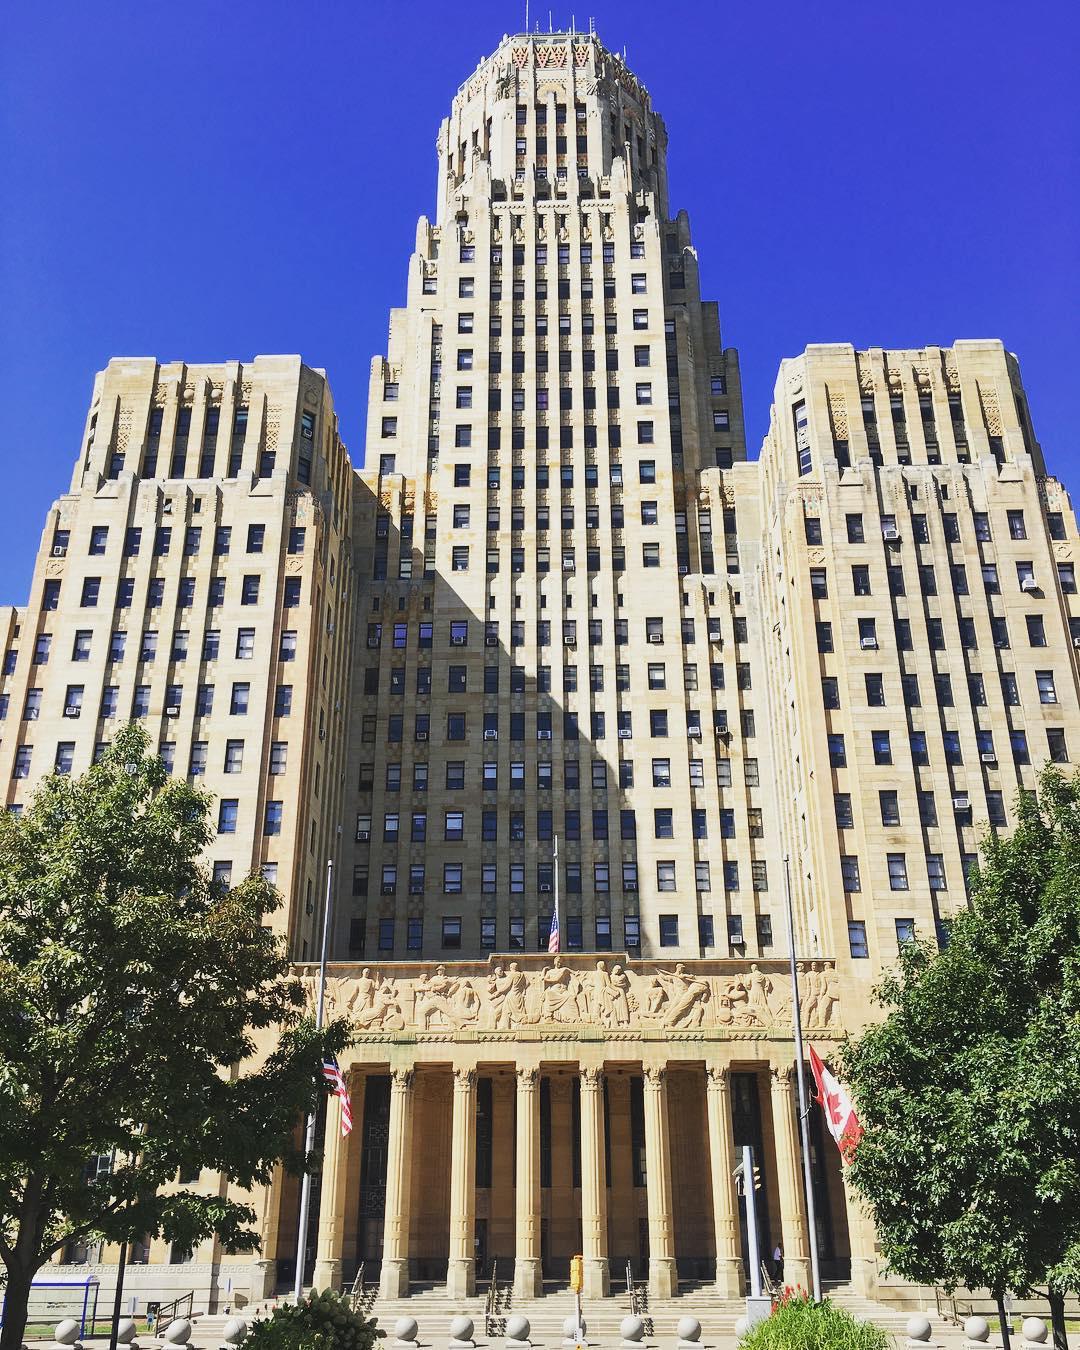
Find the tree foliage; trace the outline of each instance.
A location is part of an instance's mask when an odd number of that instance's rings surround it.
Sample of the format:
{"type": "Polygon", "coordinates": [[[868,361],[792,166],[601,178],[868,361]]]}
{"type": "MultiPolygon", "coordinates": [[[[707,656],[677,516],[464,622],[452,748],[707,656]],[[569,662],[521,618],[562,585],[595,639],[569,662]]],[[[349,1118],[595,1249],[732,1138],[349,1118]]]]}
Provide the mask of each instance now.
{"type": "Polygon", "coordinates": [[[1038,795],[1020,794],[1015,832],[1008,838],[990,835],[983,841],[983,862],[972,879],[969,907],[951,919],[946,949],[908,948],[876,993],[886,1017],[848,1046],[843,1062],[866,1133],[855,1152],[850,1177],[871,1205],[887,1264],[902,1276],[924,1283],[1005,1291],[1049,1290],[1059,1344],[1063,1335],[1060,1313],[1062,1294],[1080,1287],[1080,783],[1049,767],[1040,776],[1038,795]]]}
{"type": "Polygon", "coordinates": [[[176,1178],[211,1168],[244,1189],[269,1180],[275,1162],[303,1166],[293,1141],[296,1120],[318,1100],[320,1056],[347,1043],[347,1028],[339,1021],[316,1033],[280,942],[265,924],[280,901],[267,881],[252,875],[230,890],[212,882],[200,858],[212,838],[208,795],[168,775],[161,761],[147,754],[147,735],[133,725],[119,733],[101,762],[78,779],[57,775],[45,780],[23,816],[0,814],[0,1253],[7,1271],[6,1312],[0,1347],[19,1344],[27,1290],[36,1270],[69,1242],[82,1238],[132,1239],[151,1232],[186,1247],[216,1232],[228,1250],[257,1246],[252,1208],[220,1194],[175,1186],[176,1178]],[[112,1155],[112,1168],[88,1180],[88,1162],[96,1155],[112,1155]],[[256,1060],[256,1035],[271,1052],[256,1060]]]}
{"type": "Polygon", "coordinates": [[[328,1290],[320,1293],[313,1291],[298,1304],[284,1303],[275,1308],[270,1318],[256,1320],[243,1343],[243,1350],[370,1350],[376,1339],[376,1322],[365,1318],[353,1310],[345,1296],[328,1290]]]}

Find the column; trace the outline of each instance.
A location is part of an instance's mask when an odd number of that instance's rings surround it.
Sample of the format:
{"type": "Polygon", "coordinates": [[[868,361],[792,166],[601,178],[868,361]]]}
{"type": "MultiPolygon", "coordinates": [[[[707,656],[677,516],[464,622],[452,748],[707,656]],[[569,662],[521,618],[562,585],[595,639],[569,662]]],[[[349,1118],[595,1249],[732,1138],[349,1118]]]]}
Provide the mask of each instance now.
{"type": "Polygon", "coordinates": [[[599,1066],[583,1066],[580,1072],[581,1186],[582,1231],[584,1266],[584,1284],[583,1293],[586,1298],[605,1298],[609,1292],[609,1277],[607,1215],[607,1185],[604,1143],[603,1069],[599,1066]]]}
{"type": "Polygon", "coordinates": [[[350,1091],[353,1126],[351,1133],[343,1138],[341,1131],[341,1100],[336,1097],[328,1098],[320,1193],[320,1206],[316,1256],[312,1283],[318,1289],[339,1289],[342,1284],[342,1255],[347,1203],[347,1180],[349,1161],[354,1145],[361,1138],[363,1115],[363,1078],[350,1091]]]}
{"type": "Polygon", "coordinates": [[[517,1069],[516,1116],[515,1242],[514,1298],[531,1299],[542,1294],[540,1235],[541,1218],[539,1072],[534,1066],[517,1069]]]}
{"type": "Polygon", "coordinates": [[[644,1069],[644,1110],[649,1238],[649,1289],[653,1297],[670,1298],[679,1291],[675,1257],[667,1093],[667,1068],[661,1065],[646,1065],[644,1069]]]}
{"type": "Polygon", "coordinates": [[[851,1267],[850,1278],[852,1288],[863,1297],[877,1298],[878,1269],[875,1227],[860,1196],[848,1182],[846,1176],[842,1178],[845,1195],[851,1267]]]}
{"type": "Polygon", "coordinates": [[[791,1066],[771,1065],[771,1096],[775,1153],[784,1263],[784,1283],[792,1286],[801,1285],[805,1291],[810,1288],[810,1268],[802,1175],[801,1149],[796,1128],[792,1088],[793,1070],[791,1066]]]}
{"type": "Polygon", "coordinates": [[[743,1296],[744,1279],[739,1237],[737,1194],[733,1169],[735,1164],[730,1095],[730,1066],[709,1064],[706,1068],[706,1083],[712,1201],[716,1254],[716,1288],[720,1298],[737,1299],[743,1296]]]}
{"type": "Polygon", "coordinates": [[[476,1120],[476,1072],[474,1068],[454,1067],[450,1198],[450,1231],[447,1291],[451,1297],[472,1297],[475,1292],[475,1180],[476,1120]]]}
{"type": "Polygon", "coordinates": [[[263,1212],[260,1226],[261,1242],[258,1255],[252,1260],[251,1283],[251,1299],[257,1302],[275,1297],[277,1287],[277,1260],[285,1175],[283,1164],[277,1163],[273,1168],[270,1182],[263,1190],[263,1212]]]}
{"type": "Polygon", "coordinates": [[[412,1068],[397,1068],[392,1071],[387,1150],[387,1161],[383,1229],[383,1252],[380,1283],[380,1297],[389,1299],[407,1296],[409,1292],[410,1166],[412,1155],[412,1132],[414,1101],[414,1073],[412,1068]]]}

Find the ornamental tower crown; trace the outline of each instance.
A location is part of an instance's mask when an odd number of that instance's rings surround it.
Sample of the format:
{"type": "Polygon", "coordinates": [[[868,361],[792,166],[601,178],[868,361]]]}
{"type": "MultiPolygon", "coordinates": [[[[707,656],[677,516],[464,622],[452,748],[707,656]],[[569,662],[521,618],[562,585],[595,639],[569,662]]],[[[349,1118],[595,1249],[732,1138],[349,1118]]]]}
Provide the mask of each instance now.
{"type": "Polygon", "coordinates": [[[528,202],[558,196],[573,198],[620,190],[652,198],[659,214],[667,214],[666,135],[662,119],[653,111],[649,94],[620,56],[607,50],[592,33],[566,32],[505,36],[494,53],[483,60],[460,87],[439,132],[439,225],[466,210],[469,196],[528,202]]]}

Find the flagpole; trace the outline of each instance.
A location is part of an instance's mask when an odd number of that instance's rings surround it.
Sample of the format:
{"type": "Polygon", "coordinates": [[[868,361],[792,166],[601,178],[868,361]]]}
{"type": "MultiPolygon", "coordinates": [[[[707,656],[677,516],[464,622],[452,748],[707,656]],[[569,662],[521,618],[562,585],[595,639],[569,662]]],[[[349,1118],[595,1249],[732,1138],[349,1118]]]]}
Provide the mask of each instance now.
{"type": "MultiPolygon", "coordinates": [[[[332,886],[334,863],[332,858],[327,860],[327,872],[321,940],[320,961],[316,1013],[316,1031],[321,1030],[323,1025],[326,976],[329,937],[333,900],[332,886]]],[[[305,1170],[302,1180],[295,1269],[294,1294],[297,1304],[302,1300],[306,1260],[306,1243],[311,1197],[312,1173],[305,1170]]],[[[314,1149],[317,1109],[307,1117],[305,1140],[305,1160],[309,1158],[314,1149]]]]}
{"type": "Polygon", "coordinates": [[[561,918],[559,912],[559,873],[558,850],[558,837],[556,833],[553,838],[553,885],[554,911],[556,922],[556,930],[559,935],[559,945],[560,953],[562,948],[561,925],[561,918]]]}
{"type": "Polygon", "coordinates": [[[810,1250],[813,1297],[815,1302],[821,1302],[822,1295],[819,1263],[815,1204],[812,1181],[809,1127],[809,1108],[807,1102],[800,1000],[797,969],[793,906],[791,890],[789,857],[785,854],[783,859],[785,896],[789,947],[789,961],[792,996],[792,1009],[798,1090],[800,1128],[802,1147],[803,1176],[810,1250]]]}

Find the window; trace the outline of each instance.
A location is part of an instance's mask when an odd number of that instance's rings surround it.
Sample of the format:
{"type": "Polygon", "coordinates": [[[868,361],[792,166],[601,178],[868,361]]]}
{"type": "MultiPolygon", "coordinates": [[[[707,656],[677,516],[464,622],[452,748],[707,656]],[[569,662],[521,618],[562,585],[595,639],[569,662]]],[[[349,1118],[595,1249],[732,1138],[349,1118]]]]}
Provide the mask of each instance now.
{"type": "Polygon", "coordinates": [[[274,715],[278,717],[288,716],[291,712],[293,690],[291,685],[278,685],[275,692],[274,715]]]}
{"type": "Polygon", "coordinates": [[[942,855],[932,854],[927,856],[926,861],[929,887],[931,891],[947,891],[946,875],[942,855]]]}
{"type": "Polygon", "coordinates": [[[1069,763],[1069,757],[1064,728],[1047,728],[1048,755],[1050,760],[1055,763],[1069,763]]]}
{"type": "Polygon", "coordinates": [[[835,793],[834,798],[834,811],[837,829],[850,829],[854,826],[851,794],[847,793],[835,793]]]}
{"type": "Polygon", "coordinates": [[[1015,540],[1027,539],[1027,534],[1023,510],[1008,510],[1007,515],[1008,529],[1011,538],[1015,540]]]}
{"type": "Polygon", "coordinates": [[[815,599],[824,599],[828,597],[827,573],[826,568],[810,568],[810,584],[811,596],[815,599]]]}
{"type": "Polygon", "coordinates": [[[263,833],[266,837],[281,834],[283,815],[283,803],[279,801],[267,801],[265,807],[263,833]]]}
{"type": "Polygon", "coordinates": [[[900,822],[900,815],[897,790],[880,790],[879,795],[879,803],[882,826],[898,826],[900,822]]]}
{"type": "MultiPolygon", "coordinates": [[[[222,799],[219,804],[218,834],[236,832],[238,813],[238,799],[222,799]]],[[[192,746],[193,760],[192,774],[198,772],[194,766],[194,758],[195,746],[192,746]]]]}
{"type": "MultiPolygon", "coordinates": [[[[72,654],[72,660],[78,662],[90,660],[92,634],[90,630],[77,630],[74,636],[72,654]]],[[[49,639],[48,635],[41,635],[38,639],[35,648],[34,658],[35,664],[43,664],[47,660],[49,639]],[[45,656],[39,659],[39,654],[42,650],[45,656]]]]}
{"type": "Polygon", "coordinates": [[[441,944],[444,949],[460,949],[462,936],[462,922],[460,916],[444,916],[441,925],[441,944]]]}
{"type": "Polygon", "coordinates": [[[872,744],[875,764],[892,764],[891,740],[889,731],[884,730],[880,731],[872,731],[872,744]]]}
{"type": "Polygon", "coordinates": [[[846,751],[844,735],[840,733],[833,733],[828,735],[827,741],[830,761],[830,765],[835,768],[846,767],[846,751]]]}
{"type": "Polygon", "coordinates": [[[1057,699],[1054,675],[1053,671],[1036,671],[1035,676],[1040,702],[1046,704],[1056,703],[1057,699]]]}
{"type": "Polygon", "coordinates": [[[908,890],[908,881],[906,865],[906,855],[901,853],[891,853],[887,855],[887,860],[890,889],[895,890],[908,890]]]}
{"type": "Polygon", "coordinates": [[[861,891],[861,884],[859,862],[857,855],[842,855],[840,859],[843,889],[845,893],[856,893],[861,891]]]}
{"type": "Polygon", "coordinates": [[[1028,614],[1026,618],[1026,623],[1029,645],[1035,647],[1045,647],[1047,643],[1043,616],[1039,614],[1028,614]]]}
{"type": "Polygon", "coordinates": [[[288,577],[284,579],[283,592],[283,608],[299,607],[301,601],[302,579],[297,577],[288,577]]]}
{"type": "Polygon", "coordinates": [[[869,957],[867,938],[866,925],[864,921],[854,920],[847,923],[850,955],[854,959],[865,959],[869,957]]]}
{"type": "Polygon", "coordinates": [[[898,948],[914,945],[916,939],[915,930],[915,922],[913,918],[896,918],[895,923],[895,930],[898,948]]]}

